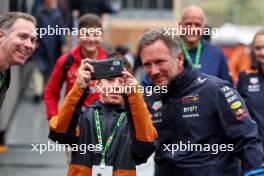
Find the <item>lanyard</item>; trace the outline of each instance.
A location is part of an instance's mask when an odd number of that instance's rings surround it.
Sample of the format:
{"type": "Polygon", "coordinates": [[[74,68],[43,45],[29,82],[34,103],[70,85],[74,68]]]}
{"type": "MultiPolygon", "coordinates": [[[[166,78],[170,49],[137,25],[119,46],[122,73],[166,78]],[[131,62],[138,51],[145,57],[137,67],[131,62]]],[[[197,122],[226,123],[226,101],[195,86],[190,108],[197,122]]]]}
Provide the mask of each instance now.
{"type": "Polygon", "coordinates": [[[200,58],[201,54],[202,46],[201,42],[199,41],[197,48],[197,51],[195,57],[194,64],[193,63],[193,62],[189,53],[183,42],[181,42],[182,49],[186,58],[189,62],[193,64],[195,68],[199,69],[201,67],[200,64],[200,58]]]}
{"type": "Polygon", "coordinates": [[[104,168],[105,166],[105,158],[106,152],[109,148],[112,141],[117,130],[121,125],[126,114],[125,112],[122,112],[118,119],[118,120],[115,126],[113,131],[107,140],[105,146],[103,146],[102,135],[100,123],[98,110],[96,109],[94,112],[94,116],[95,120],[96,130],[98,142],[103,148],[102,157],[100,164],[100,167],[104,168]]]}

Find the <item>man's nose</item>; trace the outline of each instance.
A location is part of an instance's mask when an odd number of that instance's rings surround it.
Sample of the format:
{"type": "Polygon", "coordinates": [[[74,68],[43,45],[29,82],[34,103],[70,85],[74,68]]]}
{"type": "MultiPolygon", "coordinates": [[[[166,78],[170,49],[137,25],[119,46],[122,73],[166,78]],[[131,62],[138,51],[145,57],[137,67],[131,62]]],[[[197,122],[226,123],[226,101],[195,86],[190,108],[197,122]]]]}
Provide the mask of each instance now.
{"type": "Polygon", "coordinates": [[[159,72],[159,68],[156,64],[152,64],[151,69],[151,75],[155,75],[159,74],[160,70],[159,72]]]}
{"type": "Polygon", "coordinates": [[[94,41],[95,40],[95,36],[94,35],[90,35],[86,38],[90,41],[94,41]]]}
{"type": "Polygon", "coordinates": [[[28,49],[30,49],[34,50],[36,45],[36,43],[31,41],[30,37],[29,39],[25,40],[24,46],[28,49]]]}

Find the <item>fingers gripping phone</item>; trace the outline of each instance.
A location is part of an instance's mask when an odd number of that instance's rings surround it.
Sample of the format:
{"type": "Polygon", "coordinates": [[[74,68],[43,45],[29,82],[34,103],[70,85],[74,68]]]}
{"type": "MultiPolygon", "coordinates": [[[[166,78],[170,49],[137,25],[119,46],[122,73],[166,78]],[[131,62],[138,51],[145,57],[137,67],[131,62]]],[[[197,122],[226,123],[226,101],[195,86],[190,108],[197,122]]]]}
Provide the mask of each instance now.
{"type": "Polygon", "coordinates": [[[100,61],[98,60],[90,62],[88,63],[91,64],[94,68],[94,73],[92,73],[91,78],[93,80],[106,79],[104,78],[118,77],[123,75],[122,72],[124,68],[124,63],[121,59],[117,59],[113,58],[114,59],[108,59],[100,61]]]}

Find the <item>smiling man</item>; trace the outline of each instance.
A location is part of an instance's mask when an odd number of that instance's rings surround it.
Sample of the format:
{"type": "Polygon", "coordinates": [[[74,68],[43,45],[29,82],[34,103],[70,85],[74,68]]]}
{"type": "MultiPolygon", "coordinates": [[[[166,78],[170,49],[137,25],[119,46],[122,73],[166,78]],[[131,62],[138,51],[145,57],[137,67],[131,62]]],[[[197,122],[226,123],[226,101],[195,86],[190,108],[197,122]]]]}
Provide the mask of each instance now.
{"type": "MultiPolygon", "coordinates": [[[[5,97],[6,92],[9,86],[10,80],[10,67],[13,65],[17,65],[24,64],[27,59],[31,56],[35,49],[37,37],[36,36],[36,22],[34,17],[28,14],[17,12],[10,12],[0,16],[0,76],[0,109],[5,97]]],[[[3,123],[0,115],[0,153],[4,152],[8,149],[4,144],[4,136],[6,125],[3,123]]]]}
{"type": "Polygon", "coordinates": [[[155,176],[240,176],[240,168],[246,176],[253,176],[253,173],[263,174],[264,156],[255,121],[250,116],[243,100],[229,82],[220,79],[200,72],[186,59],[180,46],[180,38],[177,36],[173,38],[164,34],[165,29],[151,29],[144,34],[139,42],[139,53],[141,57],[143,65],[147,75],[155,86],[168,86],[168,93],[154,93],[149,96],[145,96],[145,101],[152,116],[152,121],[158,133],[158,139],[156,143],[155,160],[156,165],[155,176]]]}

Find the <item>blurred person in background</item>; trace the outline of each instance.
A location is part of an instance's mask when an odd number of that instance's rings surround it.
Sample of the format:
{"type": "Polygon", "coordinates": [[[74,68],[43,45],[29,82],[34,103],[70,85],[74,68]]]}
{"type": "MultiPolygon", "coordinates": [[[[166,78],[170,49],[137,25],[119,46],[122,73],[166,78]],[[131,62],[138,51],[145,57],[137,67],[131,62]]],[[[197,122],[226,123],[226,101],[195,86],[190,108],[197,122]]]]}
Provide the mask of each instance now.
{"type": "Polygon", "coordinates": [[[34,91],[34,102],[39,102],[43,96],[43,91],[46,84],[48,80],[55,65],[57,58],[63,53],[67,51],[65,44],[65,36],[62,34],[53,33],[55,34],[48,34],[48,28],[56,29],[57,28],[63,28],[63,19],[59,9],[58,10],[58,5],[57,0],[44,0],[44,4],[40,5],[36,11],[35,15],[37,22],[37,27],[39,32],[45,29],[47,33],[43,35],[39,33],[38,43],[38,47],[33,55],[33,59],[35,62],[35,68],[33,69],[34,91]]]}
{"type": "Polygon", "coordinates": [[[133,70],[134,66],[135,60],[132,52],[131,51],[129,46],[128,45],[124,45],[122,46],[117,46],[115,49],[116,53],[120,54],[125,57],[126,57],[128,61],[131,65],[131,66],[133,70]]]}
{"type": "MultiPolygon", "coordinates": [[[[220,78],[227,81],[232,82],[232,81],[227,64],[227,61],[222,51],[218,48],[214,46],[207,41],[202,38],[206,20],[205,19],[205,15],[203,11],[200,7],[194,6],[190,6],[183,10],[181,20],[179,23],[179,29],[185,29],[181,30],[184,34],[180,34],[182,39],[181,46],[183,51],[186,59],[197,69],[203,73],[220,78]],[[185,31],[189,31],[186,34],[185,31]]],[[[142,82],[143,86],[151,85],[150,79],[146,78],[142,82]]]]}
{"type": "Polygon", "coordinates": [[[239,74],[240,72],[248,70],[253,66],[256,65],[256,58],[254,53],[250,47],[242,43],[239,43],[235,48],[235,49],[231,55],[229,60],[228,63],[228,64],[232,78],[234,85],[236,85],[238,80],[239,74]]]}
{"type": "Polygon", "coordinates": [[[262,141],[263,149],[264,147],[264,93],[264,29],[262,29],[255,34],[252,45],[253,51],[256,57],[257,63],[257,67],[253,67],[245,71],[240,73],[238,81],[237,86],[238,91],[245,100],[250,113],[253,119],[257,122],[258,126],[259,133],[262,141]]]}
{"type": "Polygon", "coordinates": [[[204,34],[202,34],[202,39],[210,43],[211,42],[212,34],[212,29],[210,25],[206,24],[205,23],[204,29],[206,29],[211,32],[204,34]]]}
{"type": "MultiPolygon", "coordinates": [[[[46,108],[48,119],[49,120],[58,113],[58,105],[63,82],[66,81],[66,84],[65,97],[69,91],[72,87],[77,77],[77,71],[79,66],[84,58],[89,58],[93,60],[101,60],[106,59],[107,55],[105,50],[102,46],[103,38],[102,26],[101,19],[97,15],[91,14],[85,14],[80,18],[79,23],[78,45],[70,50],[70,52],[64,54],[58,58],[50,79],[45,89],[44,99],[45,99],[46,108]]],[[[84,104],[85,107],[92,103],[93,101],[98,99],[99,95],[96,91],[95,86],[95,82],[91,81],[88,92],[89,93],[84,104]]]]}
{"type": "MultiPolygon", "coordinates": [[[[107,0],[70,0],[70,8],[72,16],[72,26],[75,27],[79,24],[78,23],[79,17],[87,13],[95,14],[101,18],[103,24],[104,20],[103,15],[107,13],[109,14],[113,14],[117,13],[117,10],[113,8],[113,7],[109,1],[107,0]]],[[[72,37],[71,40],[71,46],[76,46],[78,42],[78,40],[76,37],[72,37]]]]}
{"type": "MultiPolygon", "coordinates": [[[[72,19],[70,11],[70,0],[57,0],[57,4],[58,8],[59,9],[62,16],[63,20],[64,27],[67,27],[72,28],[72,21],[71,21],[72,19]]],[[[41,6],[44,4],[45,0],[34,0],[34,2],[32,6],[31,13],[34,16],[36,16],[36,12],[40,7],[41,6]]]]}
{"type": "Polygon", "coordinates": [[[113,8],[108,0],[73,0],[71,1],[71,5],[72,11],[74,16],[81,16],[85,14],[86,13],[92,13],[97,15],[101,18],[104,13],[108,13],[111,14],[116,13],[116,10],[113,8]]]}
{"type": "MultiPolygon", "coordinates": [[[[196,68],[203,73],[220,78],[227,81],[231,82],[231,77],[230,77],[226,59],[222,51],[218,48],[210,44],[206,40],[202,39],[202,33],[198,32],[197,35],[193,34],[187,34],[181,36],[182,42],[182,47],[185,57],[189,62],[193,64],[195,68],[196,68]]],[[[185,29],[189,28],[203,32],[204,30],[206,20],[205,15],[202,9],[196,6],[191,6],[186,8],[183,12],[181,20],[179,23],[179,26],[185,29]]]]}
{"type": "MultiPolygon", "coordinates": [[[[11,75],[10,74],[10,67],[13,65],[20,65],[25,63],[27,59],[31,56],[34,51],[36,47],[37,36],[36,35],[36,21],[34,17],[30,15],[25,13],[15,12],[10,12],[0,16],[0,51],[1,55],[0,56],[0,109],[3,102],[7,91],[9,87],[11,75]]],[[[7,151],[7,149],[4,138],[8,121],[10,119],[3,119],[3,116],[0,116],[0,153],[7,151]]]]}
{"type": "Polygon", "coordinates": [[[27,6],[27,0],[13,0],[9,1],[9,11],[13,11],[26,12],[28,11],[27,6]]]}

